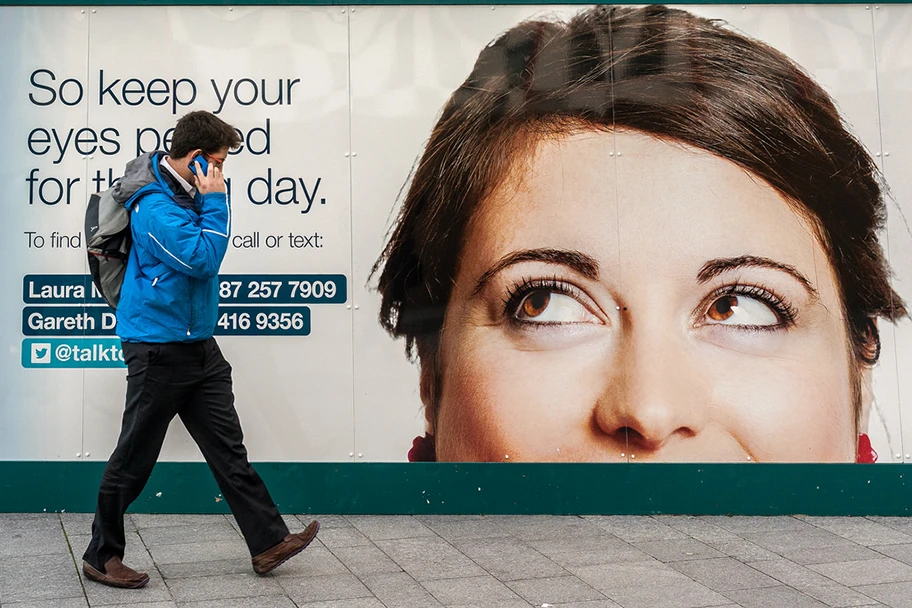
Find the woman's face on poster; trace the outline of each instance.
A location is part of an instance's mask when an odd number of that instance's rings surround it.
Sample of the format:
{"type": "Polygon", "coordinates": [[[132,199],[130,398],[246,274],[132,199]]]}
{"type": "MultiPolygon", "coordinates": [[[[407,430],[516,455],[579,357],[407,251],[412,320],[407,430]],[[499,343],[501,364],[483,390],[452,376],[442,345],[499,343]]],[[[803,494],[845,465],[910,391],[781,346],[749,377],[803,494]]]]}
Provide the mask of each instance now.
{"type": "Polygon", "coordinates": [[[441,337],[437,370],[424,365],[423,374],[437,373],[437,403],[427,405],[436,420],[437,459],[447,461],[853,461],[856,441],[854,370],[836,279],[826,254],[812,228],[775,189],[730,162],[679,143],[661,141],[638,132],[589,132],[541,140],[529,157],[516,163],[511,179],[480,204],[469,225],[441,337]]]}

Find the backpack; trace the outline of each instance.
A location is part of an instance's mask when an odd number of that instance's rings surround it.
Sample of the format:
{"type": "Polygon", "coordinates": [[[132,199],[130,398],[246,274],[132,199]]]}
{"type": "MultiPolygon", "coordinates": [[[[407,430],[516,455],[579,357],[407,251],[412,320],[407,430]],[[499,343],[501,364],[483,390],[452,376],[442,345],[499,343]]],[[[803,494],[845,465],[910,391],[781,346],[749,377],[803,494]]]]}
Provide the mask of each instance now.
{"type": "Polygon", "coordinates": [[[132,236],[130,224],[130,211],[113,197],[113,187],[102,192],[91,195],[86,209],[85,226],[87,253],[90,272],[94,285],[112,309],[116,309],[118,304],[132,242],[132,236]]]}

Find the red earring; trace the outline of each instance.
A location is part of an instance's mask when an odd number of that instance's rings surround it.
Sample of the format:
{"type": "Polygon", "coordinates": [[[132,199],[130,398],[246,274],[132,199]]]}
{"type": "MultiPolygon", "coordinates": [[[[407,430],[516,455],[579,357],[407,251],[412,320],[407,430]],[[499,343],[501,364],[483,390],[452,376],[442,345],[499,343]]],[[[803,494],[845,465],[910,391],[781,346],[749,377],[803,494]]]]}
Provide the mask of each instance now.
{"type": "Polygon", "coordinates": [[[432,462],[436,461],[435,439],[433,435],[427,434],[424,436],[419,436],[414,439],[412,447],[408,453],[408,462],[432,462]]]}
{"type": "Polygon", "coordinates": [[[856,462],[869,464],[877,461],[878,457],[877,453],[872,447],[870,440],[867,434],[861,433],[858,438],[856,462]]]}

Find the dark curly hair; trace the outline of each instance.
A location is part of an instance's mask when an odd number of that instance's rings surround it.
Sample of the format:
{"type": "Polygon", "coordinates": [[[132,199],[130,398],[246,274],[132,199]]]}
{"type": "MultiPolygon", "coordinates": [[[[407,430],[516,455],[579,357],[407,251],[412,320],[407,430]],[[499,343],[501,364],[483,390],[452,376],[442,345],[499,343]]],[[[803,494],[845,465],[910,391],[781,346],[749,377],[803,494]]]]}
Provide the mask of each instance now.
{"type": "Polygon", "coordinates": [[[174,129],[169,152],[172,157],[179,158],[183,157],[196,149],[200,149],[207,153],[215,153],[224,148],[235,149],[241,145],[241,138],[235,128],[209,112],[200,110],[188,113],[179,119],[174,129]]]}

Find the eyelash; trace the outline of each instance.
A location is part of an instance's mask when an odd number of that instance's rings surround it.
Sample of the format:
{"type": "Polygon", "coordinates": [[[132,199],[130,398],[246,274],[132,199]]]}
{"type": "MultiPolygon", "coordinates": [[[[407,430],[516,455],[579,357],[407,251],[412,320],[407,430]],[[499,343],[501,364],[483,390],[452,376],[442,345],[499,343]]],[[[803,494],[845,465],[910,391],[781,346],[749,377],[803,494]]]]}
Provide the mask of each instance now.
{"type": "Polygon", "coordinates": [[[516,317],[523,299],[531,293],[537,291],[548,291],[568,296],[580,302],[583,298],[579,289],[561,280],[555,276],[546,278],[524,278],[518,283],[512,285],[508,288],[506,296],[503,300],[504,312],[507,321],[514,325],[539,327],[558,324],[558,323],[529,322],[516,317]]]}
{"type": "MultiPolygon", "coordinates": [[[[710,305],[720,297],[729,296],[743,296],[755,299],[769,306],[781,323],[774,325],[749,325],[737,326],[740,330],[751,331],[773,331],[790,328],[794,325],[798,313],[788,300],[765,288],[755,285],[736,283],[719,287],[707,296],[701,309],[704,316],[710,305]]],[[[524,297],[535,291],[544,290],[569,296],[582,303],[583,298],[579,289],[553,276],[545,278],[525,278],[509,287],[506,296],[503,300],[504,312],[507,321],[514,325],[539,327],[551,325],[551,323],[527,322],[516,317],[524,297]]]]}
{"type": "Polygon", "coordinates": [[[717,288],[705,300],[706,304],[700,308],[705,316],[707,309],[719,298],[726,296],[746,296],[760,301],[768,306],[780,320],[780,324],[772,325],[748,325],[738,326],[741,330],[754,331],[773,331],[790,328],[794,325],[798,314],[794,307],[784,298],[777,295],[771,291],[756,285],[736,283],[717,288]]]}

